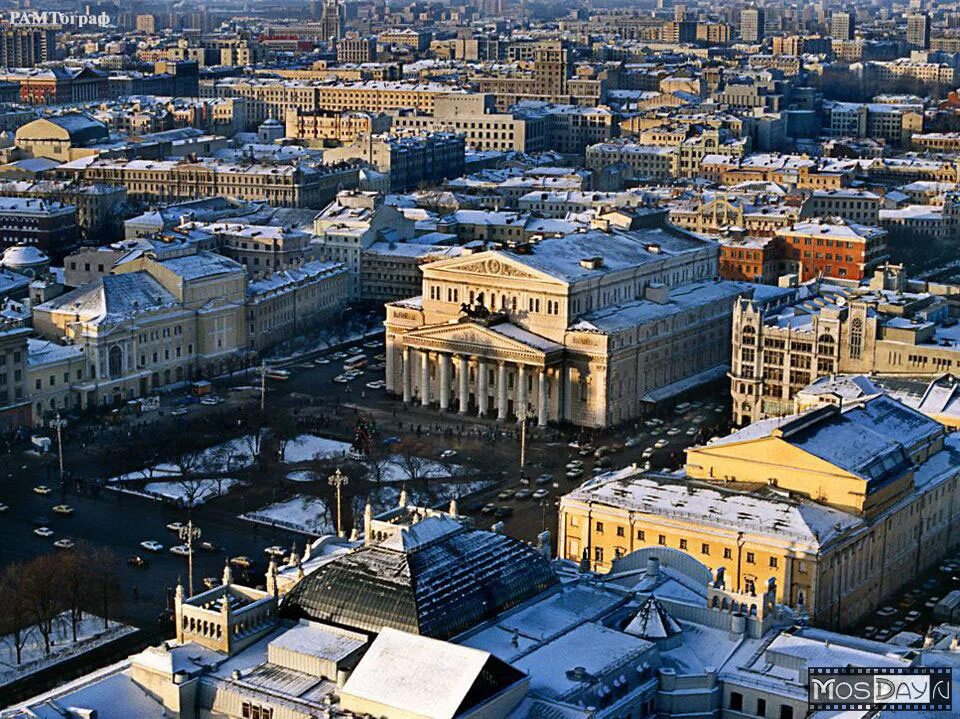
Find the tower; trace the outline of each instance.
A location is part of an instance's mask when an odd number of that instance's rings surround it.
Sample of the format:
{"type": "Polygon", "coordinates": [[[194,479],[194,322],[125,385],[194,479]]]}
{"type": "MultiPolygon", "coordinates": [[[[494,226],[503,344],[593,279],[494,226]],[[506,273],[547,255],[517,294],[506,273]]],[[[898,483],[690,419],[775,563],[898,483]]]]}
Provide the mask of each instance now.
{"type": "Polygon", "coordinates": [[[931,24],[929,15],[925,13],[910,14],[907,18],[906,40],[911,49],[916,49],[925,50],[930,48],[931,36],[931,24]]]}
{"type": "Polygon", "coordinates": [[[744,42],[753,43],[759,42],[763,39],[765,30],[765,13],[762,8],[750,7],[745,9],[741,12],[740,25],[740,30],[741,38],[744,42]]]}
{"type": "Polygon", "coordinates": [[[344,12],[339,0],[324,0],[321,17],[321,31],[323,40],[333,44],[340,40],[344,33],[344,12]]]}

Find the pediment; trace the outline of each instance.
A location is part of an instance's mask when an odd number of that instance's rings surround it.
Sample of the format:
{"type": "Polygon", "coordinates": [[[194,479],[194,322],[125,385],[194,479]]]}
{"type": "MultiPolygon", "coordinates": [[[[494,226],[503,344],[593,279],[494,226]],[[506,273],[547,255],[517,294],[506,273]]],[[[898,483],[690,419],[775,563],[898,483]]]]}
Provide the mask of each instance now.
{"type": "Polygon", "coordinates": [[[437,272],[462,274],[501,279],[533,280],[541,282],[557,283],[557,278],[524,265],[521,261],[499,252],[489,251],[470,256],[435,262],[424,267],[424,276],[429,277],[437,272]]]}

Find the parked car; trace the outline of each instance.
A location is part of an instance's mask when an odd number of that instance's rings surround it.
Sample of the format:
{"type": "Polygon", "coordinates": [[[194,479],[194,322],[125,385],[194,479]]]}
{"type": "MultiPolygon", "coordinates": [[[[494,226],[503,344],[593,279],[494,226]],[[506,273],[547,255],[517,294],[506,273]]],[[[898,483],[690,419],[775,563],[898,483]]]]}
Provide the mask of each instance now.
{"type": "Polygon", "coordinates": [[[190,552],[189,546],[185,544],[181,545],[172,546],[169,551],[173,554],[177,556],[189,556],[190,552]]]}
{"type": "Polygon", "coordinates": [[[480,512],[484,514],[491,514],[495,513],[497,508],[495,504],[489,503],[483,506],[480,512]]]}
{"type": "Polygon", "coordinates": [[[552,483],[554,480],[554,476],[548,473],[544,473],[537,477],[535,481],[536,485],[540,486],[552,483]]]}
{"type": "Polygon", "coordinates": [[[498,500],[504,501],[513,498],[514,494],[514,490],[507,489],[500,492],[497,496],[498,500]]]}
{"type": "Polygon", "coordinates": [[[134,567],[143,569],[149,567],[149,561],[145,558],[139,555],[133,555],[127,558],[127,564],[134,567]]]}
{"type": "Polygon", "coordinates": [[[57,514],[65,516],[69,516],[73,514],[75,510],[70,506],[66,504],[60,504],[53,507],[52,510],[55,514],[57,514]]]}
{"type": "Polygon", "coordinates": [[[243,555],[241,555],[232,558],[229,560],[231,564],[242,568],[247,569],[251,567],[253,563],[249,558],[243,555]]]}
{"type": "Polygon", "coordinates": [[[166,525],[166,528],[170,531],[179,533],[185,526],[184,524],[178,521],[174,521],[166,525]]]}
{"type": "Polygon", "coordinates": [[[440,458],[451,458],[457,455],[457,451],[453,449],[444,449],[440,454],[440,458]]]}
{"type": "Polygon", "coordinates": [[[514,496],[516,500],[523,500],[528,499],[534,494],[529,488],[524,488],[517,491],[514,496]]]}
{"type": "Polygon", "coordinates": [[[52,492],[51,488],[45,485],[38,485],[33,488],[33,492],[39,495],[48,495],[52,492]]]}
{"type": "Polygon", "coordinates": [[[66,538],[62,538],[55,541],[54,546],[59,549],[70,549],[74,548],[75,544],[72,539],[66,538]]]}
{"type": "Polygon", "coordinates": [[[148,551],[153,552],[161,552],[164,548],[162,544],[158,542],[151,540],[146,540],[142,542],[141,541],[140,546],[148,551]]]}
{"type": "Polygon", "coordinates": [[[9,510],[9,506],[5,504],[0,503],[0,514],[9,510]]]}
{"type": "Polygon", "coordinates": [[[659,439],[654,445],[655,448],[661,449],[667,446],[669,442],[665,439],[659,439]]]}
{"type": "Polygon", "coordinates": [[[53,530],[47,527],[43,526],[44,527],[39,527],[33,530],[33,533],[38,536],[44,538],[48,538],[54,535],[53,530]]]}
{"type": "Polygon", "coordinates": [[[533,499],[538,500],[545,498],[549,495],[549,491],[545,488],[540,488],[533,492],[532,497],[533,499]]]}
{"type": "Polygon", "coordinates": [[[496,509],[495,516],[500,519],[502,519],[510,516],[514,513],[514,509],[509,506],[501,506],[496,509]]]}

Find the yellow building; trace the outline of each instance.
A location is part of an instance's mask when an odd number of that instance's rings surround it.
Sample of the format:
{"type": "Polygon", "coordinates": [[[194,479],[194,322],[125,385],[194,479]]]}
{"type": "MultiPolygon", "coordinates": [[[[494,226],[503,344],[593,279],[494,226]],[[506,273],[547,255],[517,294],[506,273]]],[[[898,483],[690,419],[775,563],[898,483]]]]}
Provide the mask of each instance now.
{"type": "Polygon", "coordinates": [[[629,468],[575,490],[560,500],[559,556],[578,561],[586,557],[594,571],[608,572],[613,560],[639,548],[658,545],[675,548],[724,573],[728,584],[738,591],[761,591],[771,577],[777,581],[778,601],[808,613],[818,626],[850,626],[878,607],[887,596],[915,578],[955,547],[958,540],[951,531],[960,518],[960,437],[946,434],[944,426],[888,397],[879,395],[846,410],[828,405],[787,418],[760,421],[706,446],[688,449],[684,476],[645,473],[629,468]]]}

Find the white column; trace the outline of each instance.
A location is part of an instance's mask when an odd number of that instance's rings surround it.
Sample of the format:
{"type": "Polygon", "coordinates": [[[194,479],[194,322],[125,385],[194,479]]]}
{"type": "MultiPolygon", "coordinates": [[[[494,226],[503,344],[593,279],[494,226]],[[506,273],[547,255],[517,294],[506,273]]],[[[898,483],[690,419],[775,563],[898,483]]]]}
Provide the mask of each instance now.
{"type": "Polygon", "coordinates": [[[411,353],[409,347],[404,347],[402,351],[402,384],[403,400],[404,404],[409,404],[412,399],[412,378],[411,353]]]}
{"type": "Polygon", "coordinates": [[[430,400],[429,383],[430,379],[429,364],[429,353],[426,351],[420,351],[421,365],[421,385],[420,389],[421,401],[421,406],[429,406],[430,400]]]}
{"type": "Polygon", "coordinates": [[[516,406],[515,412],[519,418],[526,411],[527,405],[526,369],[524,365],[518,363],[517,368],[516,406]]]}
{"type": "Polygon", "coordinates": [[[441,353],[439,357],[440,389],[439,406],[442,411],[447,410],[449,406],[450,390],[451,359],[449,354],[441,353]]]}
{"type": "Polygon", "coordinates": [[[497,388],[498,406],[498,419],[502,421],[507,418],[507,375],[505,362],[500,361],[498,368],[497,388]]]}
{"type": "Polygon", "coordinates": [[[459,388],[459,414],[466,414],[468,410],[469,390],[469,357],[465,355],[458,356],[459,388]]]}
{"type": "Polygon", "coordinates": [[[538,368],[538,427],[544,427],[547,425],[548,415],[547,390],[547,377],[545,368],[538,368]]]}
{"type": "Polygon", "coordinates": [[[482,417],[486,415],[488,402],[488,371],[486,361],[482,358],[478,358],[477,363],[477,392],[478,414],[482,417]]]}
{"type": "Polygon", "coordinates": [[[396,382],[394,375],[395,369],[395,355],[396,349],[394,341],[392,337],[388,337],[386,341],[385,354],[385,372],[386,388],[388,392],[395,392],[396,382]]]}

